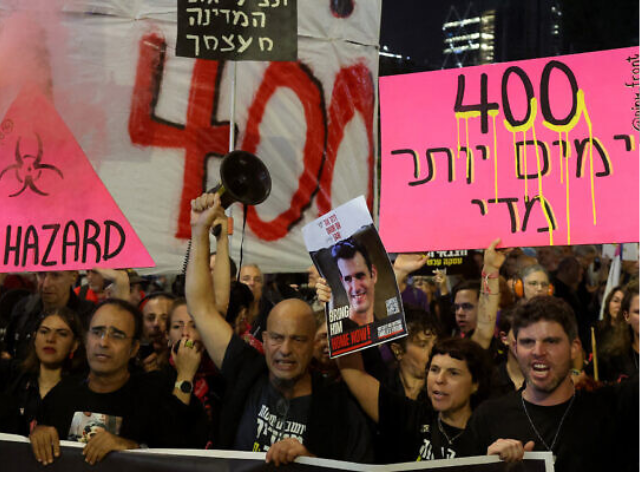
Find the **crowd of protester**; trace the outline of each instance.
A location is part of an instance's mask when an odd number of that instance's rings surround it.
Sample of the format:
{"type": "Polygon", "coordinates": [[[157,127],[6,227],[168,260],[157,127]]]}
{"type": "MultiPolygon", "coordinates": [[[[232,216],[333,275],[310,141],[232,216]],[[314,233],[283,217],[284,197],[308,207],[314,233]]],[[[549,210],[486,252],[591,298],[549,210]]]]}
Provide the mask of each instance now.
{"type": "Polygon", "coordinates": [[[36,460],[47,466],[60,455],[59,440],[83,441],[86,461],[93,465],[113,451],[145,447],[242,450],[266,452],[267,461],[279,466],[303,455],[365,463],[394,463],[493,454],[508,462],[519,461],[526,451],[552,451],[556,470],[639,470],[638,372],[638,261],[623,260],[619,284],[606,291],[610,263],[597,245],[499,249],[499,239],[473,256],[475,269],[463,275],[448,275],[441,269],[424,276],[426,256],[397,254],[393,266],[403,300],[408,336],[337,359],[330,359],[324,305],[331,300],[331,289],[313,266],[306,276],[264,275],[257,264],[236,266],[229,254],[226,218],[216,195],[206,194],[192,201],[192,243],[186,277],[142,277],[132,270],[95,269],[84,273],[69,271],[0,276],[0,432],[29,436],[36,460]],[[210,232],[215,225],[221,226],[212,246],[210,232]]]}

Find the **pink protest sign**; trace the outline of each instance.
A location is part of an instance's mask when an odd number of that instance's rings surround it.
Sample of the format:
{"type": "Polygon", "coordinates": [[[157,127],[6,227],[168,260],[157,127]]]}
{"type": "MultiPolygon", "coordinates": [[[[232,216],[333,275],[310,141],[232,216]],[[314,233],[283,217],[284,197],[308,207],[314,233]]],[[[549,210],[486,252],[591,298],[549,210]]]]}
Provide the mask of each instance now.
{"type": "Polygon", "coordinates": [[[531,246],[638,241],[639,222],[638,195],[639,64],[638,47],[459,69],[380,78],[382,149],[380,234],[388,251],[401,252],[454,249],[486,248],[494,238],[501,237],[503,246],[531,246]]]}
{"type": "Polygon", "coordinates": [[[11,272],[86,269],[96,266],[108,268],[141,268],[155,265],[144,246],[96,173],[71,133],[50,102],[39,92],[25,90],[17,97],[0,125],[0,204],[3,212],[0,221],[0,272],[11,272]]]}

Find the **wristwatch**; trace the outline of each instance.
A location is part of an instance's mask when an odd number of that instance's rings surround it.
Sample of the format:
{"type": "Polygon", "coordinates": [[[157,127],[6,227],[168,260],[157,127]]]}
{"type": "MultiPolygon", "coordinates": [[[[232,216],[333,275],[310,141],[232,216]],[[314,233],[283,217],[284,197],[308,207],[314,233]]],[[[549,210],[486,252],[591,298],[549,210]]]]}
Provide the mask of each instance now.
{"type": "Polygon", "coordinates": [[[182,392],[186,394],[188,394],[192,393],[193,389],[193,385],[191,382],[187,381],[178,381],[174,383],[174,388],[178,389],[182,392]]]}

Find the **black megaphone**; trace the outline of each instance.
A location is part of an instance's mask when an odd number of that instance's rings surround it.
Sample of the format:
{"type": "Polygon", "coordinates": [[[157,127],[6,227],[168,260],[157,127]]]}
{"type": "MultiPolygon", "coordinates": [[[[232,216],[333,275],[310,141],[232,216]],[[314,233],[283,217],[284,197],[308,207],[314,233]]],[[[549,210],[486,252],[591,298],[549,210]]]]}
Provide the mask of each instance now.
{"type": "Polygon", "coordinates": [[[207,193],[219,193],[222,206],[226,210],[232,203],[239,202],[246,205],[256,205],[265,201],[271,192],[271,178],[268,170],[264,164],[257,156],[245,151],[237,150],[228,153],[223,159],[220,169],[221,181],[207,193]]]}

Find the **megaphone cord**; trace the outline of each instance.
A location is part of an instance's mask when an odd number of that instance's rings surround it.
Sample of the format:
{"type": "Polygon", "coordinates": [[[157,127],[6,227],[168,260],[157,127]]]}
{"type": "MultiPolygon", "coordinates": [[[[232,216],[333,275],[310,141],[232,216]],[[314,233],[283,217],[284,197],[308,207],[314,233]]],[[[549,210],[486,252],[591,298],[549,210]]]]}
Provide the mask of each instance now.
{"type": "Polygon", "coordinates": [[[243,259],[243,249],[245,234],[247,220],[248,206],[249,205],[243,204],[243,223],[241,236],[240,253],[239,265],[237,271],[237,281],[240,281],[240,272],[242,267],[243,259]]]}

